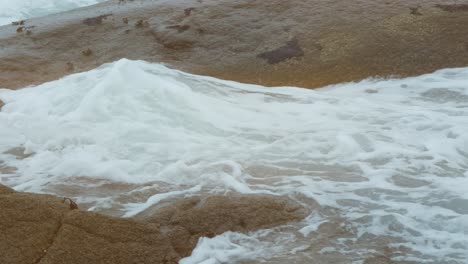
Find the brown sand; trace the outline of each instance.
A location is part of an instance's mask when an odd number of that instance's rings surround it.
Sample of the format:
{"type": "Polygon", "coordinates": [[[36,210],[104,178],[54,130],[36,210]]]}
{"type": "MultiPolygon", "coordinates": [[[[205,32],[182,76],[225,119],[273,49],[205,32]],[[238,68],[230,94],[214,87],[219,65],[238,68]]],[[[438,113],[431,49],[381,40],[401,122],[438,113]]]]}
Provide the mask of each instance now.
{"type": "Polygon", "coordinates": [[[138,219],[120,219],[89,212],[70,209],[69,204],[56,196],[16,192],[0,184],[0,253],[0,263],[41,263],[78,263],[176,263],[181,258],[189,255],[201,236],[211,237],[226,231],[238,231],[245,232],[279,225],[304,218],[307,213],[305,209],[296,203],[286,198],[270,196],[215,196],[204,198],[193,198],[176,202],[161,208],[154,208],[139,215],[138,219]]]}
{"type": "Polygon", "coordinates": [[[422,74],[442,68],[468,66],[468,23],[467,0],[459,1],[455,4],[447,4],[442,1],[370,0],[360,1],[284,0],[206,0],[202,1],[191,0],[187,1],[113,1],[57,15],[27,20],[22,31],[17,33],[18,25],[0,26],[0,85],[6,88],[17,88],[56,79],[68,74],[92,69],[101,64],[125,58],[167,63],[177,68],[196,73],[244,82],[272,85],[290,85],[308,87],[318,87],[329,84],[362,79],[371,76],[406,76],[422,74]]]}

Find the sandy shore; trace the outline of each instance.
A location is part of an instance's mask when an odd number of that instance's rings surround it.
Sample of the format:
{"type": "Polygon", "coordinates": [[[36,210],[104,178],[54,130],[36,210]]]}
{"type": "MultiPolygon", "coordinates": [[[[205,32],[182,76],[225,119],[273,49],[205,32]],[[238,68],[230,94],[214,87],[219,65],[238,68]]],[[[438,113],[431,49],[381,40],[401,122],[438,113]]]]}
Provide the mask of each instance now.
{"type": "Polygon", "coordinates": [[[468,27],[462,26],[468,24],[468,1],[459,1],[455,4],[444,4],[439,1],[322,1],[315,0],[303,1],[260,1],[194,0],[190,1],[112,1],[56,15],[27,20],[23,25],[9,25],[0,27],[0,83],[3,88],[16,88],[53,80],[71,73],[88,70],[102,64],[124,58],[161,62],[186,71],[244,82],[266,85],[287,85],[307,87],[318,87],[339,82],[354,81],[373,76],[405,76],[422,74],[442,68],[468,66],[468,27]]]}

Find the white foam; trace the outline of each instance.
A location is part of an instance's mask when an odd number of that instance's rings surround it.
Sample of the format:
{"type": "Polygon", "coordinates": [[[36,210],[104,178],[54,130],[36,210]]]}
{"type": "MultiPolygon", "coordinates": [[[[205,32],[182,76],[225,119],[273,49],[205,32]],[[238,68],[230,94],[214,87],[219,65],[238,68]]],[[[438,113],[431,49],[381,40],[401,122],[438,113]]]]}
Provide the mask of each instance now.
{"type": "Polygon", "coordinates": [[[319,227],[322,224],[326,222],[326,220],[322,220],[324,219],[316,213],[315,212],[309,216],[305,219],[306,225],[306,226],[300,229],[299,232],[305,237],[309,236],[310,233],[316,231],[319,227]]]}
{"type": "Polygon", "coordinates": [[[198,243],[191,256],[183,259],[178,263],[183,264],[211,264],[234,263],[243,260],[249,260],[256,259],[267,256],[268,248],[265,244],[255,238],[235,232],[226,232],[221,235],[210,238],[201,238],[198,243]]]}
{"type": "MultiPolygon", "coordinates": [[[[315,200],[321,205],[336,208],[340,218],[351,224],[347,228],[356,231],[356,239],[370,235],[401,237],[409,247],[420,253],[411,253],[399,258],[447,261],[458,261],[468,258],[466,251],[468,228],[464,223],[468,214],[467,176],[468,162],[468,68],[449,69],[418,77],[396,80],[367,80],[357,83],[342,84],[318,90],[308,90],[289,87],[268,88],[225,81],[183,73],[160,65],[137,61],[121,60],[89,72],[74,75],[35,87],[14,91],[0,89],[0,99],[6,103],[0,115],[0,159],[19,170],[10,177],[1,177],[2,182],[18,190],[44,192],[50,184],[62,183],[72,185],[75,176],[140,185],[160,181],[169,187],[122,205],[125,214],[133,215],[165,198],[209,191],[214,192],[233,191],[245,193],[269,193],[292,196],[300,194],[315,200]],[[21,145],[33,155],[24,160],[2,152],[21,145]]],[[[330,219],[325,215],[301,223],[299,241],[330,219]]],[[[340,246],[342,252],[367,252],[346,248],[347,244],[337,239],[332,247],[340,246]]],[[[109,198],[105,197],[105,206],[109,206],[109,198]]],[[[304,246],[295,244],[290,250],[304,246]]],[[[99,204],[92,209],[99,211],[99,204]]]]}
{"type": "Polygon", "coordinates": [[[141,203],[134,203],[126,204],[125,208],[126,206],[124,217],[129,217],[134,216],[141,212],[142,212],[150,207],[155,204],[165,199],[176,197],[198,192],[201,190],[200,186],[196,186],[187,190],[164,193],[156,194],[147,199],[143,204],[141,203]]]}
{"type": "Polygon", "coordinates": [[[0,25],[4,25],[9,24],[14,21],[17,21],[34,17],[44,16],[49,14],[56,13],[94,4],[105,1],[106,0],[0,0],[0,25]]]}

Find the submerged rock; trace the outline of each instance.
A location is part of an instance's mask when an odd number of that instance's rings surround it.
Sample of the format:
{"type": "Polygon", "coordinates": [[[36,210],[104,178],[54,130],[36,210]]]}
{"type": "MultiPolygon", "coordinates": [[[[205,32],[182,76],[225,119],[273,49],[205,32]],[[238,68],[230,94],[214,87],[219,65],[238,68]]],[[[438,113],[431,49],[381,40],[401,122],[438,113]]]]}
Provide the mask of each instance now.
{"type": "Polygon", "coordinates": [[[246,232],[275,226],[302,219],[307,216],[307,210],[295,202],[283,197],[246,195],[238,195],[236,196],[224,196],[196,197],[181,200],[159,209],[158,208],[150,209],[136,217],[150,222],[157,223],[164,229],[169,230],[167,233],[176,249],[177,252],[183,256],[188,256],[196,244],[200,237],[212,237],[228,231],[246,232]]]}
{"type": "Polygon", "coordinates": [[[161,208],[156,208],[140,214],[137,219],[120,219],[85,211],[73,210],[59,198],[49,195],[16,192],[0,184],[0,253],[0,263],[159,263],[176,263],[181,258],[190,254],[201,236],[213,236],[228,231],[238,231],[243,232],[275,226],[302,219],[306,214],[305,208],[286,198],[271,196],[214,196],[203,199],[199,198],[184,199],[161,208]]]}
{"type": "Polygon", "coordinates": [[[6,88],[17,88],[57,79],[70,73],[85,71],[102,64],[124,58],[166,63],[183,70],[243,82],[256,83],[264,85],[288,85],[308,87],[318,87],[334,83],[359,80],[371,76],[401,76],[418,75],[442,68],[468,66],[467,43],[468,27],[459,26],[468,24],[468,17],[465,12],[468,1],[460,1],[452,5],[433,0],[417,2],[402,0],[393,1],[379,0],[360,1],[274,0],[269,1],[255,0],[201,0],[184,1],[112,1],[56,15],[27,20],[23,24],[31,33],[16,33],[16,26],[8,25],[0,28],[0,86],[6,88]],[[83,56],[81,50],[92,50],[92,56],[83,56]]]}

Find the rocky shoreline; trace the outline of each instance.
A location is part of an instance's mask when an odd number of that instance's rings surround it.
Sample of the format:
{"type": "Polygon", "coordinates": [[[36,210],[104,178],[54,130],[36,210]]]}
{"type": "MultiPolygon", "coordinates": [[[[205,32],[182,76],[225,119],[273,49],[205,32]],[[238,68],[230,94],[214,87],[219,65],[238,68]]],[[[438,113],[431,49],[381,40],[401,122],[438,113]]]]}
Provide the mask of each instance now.
{"type": "Polygon", "coordinates": [[[0,243],[0,263],[114,263],[176,263],[182,258],[190,255],[200,237],[212,237],[228,231],[247,232],[276,226],[303,219],[307,214],[307,209],[287,198],[274,196],[240,195],[200,197],[182,199],[161,208],[152,208],[133,218],[117,218],[79,210],[72,201],[50,195],[17,192],[0,184],[0,235],[2,239],[0,243]]]}
{"type": "MultiPolygon", "coordinates": [[[[387,1],[381,0],[363,1],[239,0],[161,1],[118,0],[0,27],[0,88],[17,89],[54,80],[73,73],[82,72],[122,58],[162,63],[184,71],[242,82],[273,86],[296,86],[313,88],[372,77],[412,76],[443,68],[468,66],[468,7],[468,1],[459,1],[455,4],[443,4],[439,1],[387,1]]],[[[17,192],[0,184],[0,263],[176,263],[182,258],[190,255],[200,237],[212,237],[227,231],[247,232],[302,220],[309,212],[299,204],[285,197],[241,195],[194,197],[175,201],[163,207],[152,208],[133,218],[116,218],[77,209],[62,198],[56,196],[17,192]]],[[[383,257],[366,263],[390,263],[389,258],[383,257]]],[[[0,100],[0,110],[5,104],[0,100]]]]}
{"type": "Polygon", "coordinates": [[[466,38],[468,28],[463,26],[468,23],[468,3],[444,4],[439,1],[362,1],[349,3],[344,1],[260,1],[194,0],[190,1],[112,1],[59,14],[29,20],[0,28],[0,83],[3,88],[18,88],[53,80],[72,73],[89,70],[103,64],[123,58],[164,63],[182,70],[236,81],[279,86],[319,87],[340,82],[356,81],[369,77],[408,76],[426,73],[442,68],[468,66],[468,42],[466,38]]]}

